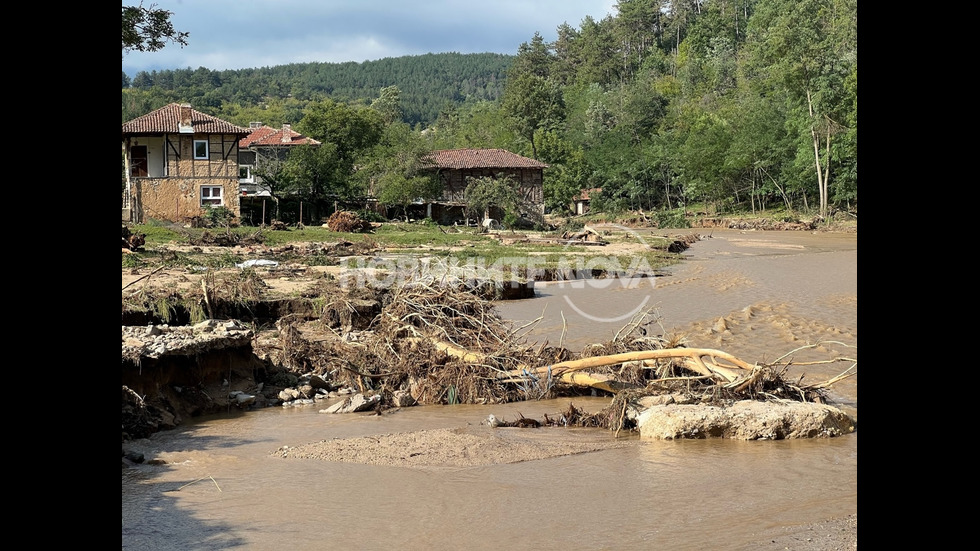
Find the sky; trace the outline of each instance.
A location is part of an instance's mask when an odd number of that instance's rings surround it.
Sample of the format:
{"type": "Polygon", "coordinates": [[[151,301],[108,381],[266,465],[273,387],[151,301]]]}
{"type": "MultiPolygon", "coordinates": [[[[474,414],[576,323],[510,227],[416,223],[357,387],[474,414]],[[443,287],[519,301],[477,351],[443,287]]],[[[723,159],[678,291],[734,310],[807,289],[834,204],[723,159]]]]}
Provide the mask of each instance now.
{"type": "MultiPolygon", "coordinates": [[[[588,15],[597,20],[615,14],[615,0],[217,0],[143,0],[143,5],[172,11],[171,21],[177,31],[190,33],[187,47],[171,43],[157,52],[128,52],[122,56],[122,69],[132,78],[140,71],[206,67],[211,70],[221,70],[268,67],[293,63],[323,62],[328,63],[358,62],[431,53],[495,53],[515,55],[521,43],[530,42],[537,31],[547,43],[556,40],[556,28],[565,23],[577,30],[588,15]]],[[[128,0],[121,5],[139,5],[139,0],[128,0]]]]}

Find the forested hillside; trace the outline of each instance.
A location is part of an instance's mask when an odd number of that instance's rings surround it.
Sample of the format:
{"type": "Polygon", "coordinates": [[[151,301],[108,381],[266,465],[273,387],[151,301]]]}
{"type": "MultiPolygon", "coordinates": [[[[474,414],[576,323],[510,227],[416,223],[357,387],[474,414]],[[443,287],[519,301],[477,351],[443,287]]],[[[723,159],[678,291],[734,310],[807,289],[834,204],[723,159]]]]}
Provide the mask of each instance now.
{"type": "Polygon", "coordinates": [[[202,68],[123,76],[123,121],[173,101],[188,101],[198,109],[241,125],[258,120],[273,125],[285,122],[327,145],[315,154],[299,153],[276,173],[277,193],[329,207],[329,197],[373,195],[395,205],[426,196],[433,190],[422,181],[419,158],[432,149],[463,147],[503,148],[546,162],[545,200],[552,209],[564,210],[581,190],[591,190],[593,208],[609,212],[636,209],[666,217],[697,202],[718,212],[777,208],[826,216],[840,209],[857,214],[857,0],[619,0],[616,14],[597,20],[587,16],[578,27],[560,24],[555,42],[545,42],[538,33],[519,46],[517,56],[441,54],[344,64],[302,64],[216,73],[202,68]]]}
{"type": "MultiPolygon", "coordinates": [[[[300,109],[311,100],[327,97],[340,101],[372,101],[383,87],[396,86],[400,89],[403,120],[413,126],[431,124],[446,105],[498,99],[502,92],[507,70],[515,56],[487,53],[477,54],[441,53],[376,60],[359,63],[303,63],[250,69],[213,71],[203,67],[149,72],[142,71],[132,76],[123,74],[123,122],[173,101],[189,101],[198,109],[220,116],[228,115],[228,121],[246,125],[252,121],[238,120],[235,114],[241,109],[279,101],[300,109]]],[[[264,120],[270,124],[282,124],[283,120],[264,120]]]]}

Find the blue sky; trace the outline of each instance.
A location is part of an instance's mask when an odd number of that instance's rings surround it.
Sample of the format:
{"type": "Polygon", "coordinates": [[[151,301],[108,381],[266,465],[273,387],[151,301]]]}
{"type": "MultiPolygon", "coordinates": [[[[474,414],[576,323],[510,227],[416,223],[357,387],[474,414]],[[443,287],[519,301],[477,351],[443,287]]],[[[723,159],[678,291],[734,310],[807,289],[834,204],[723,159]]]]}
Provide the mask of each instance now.
{"type": "MultiPolygon", "coordinates": [[[[252,68],[310,62],[360,62],[385,58],[448,52],[471,53],[489,52],[514,55],[521,43],[530,41],[536,31],[547,41],[555,40],[557,27],[566,22],[576,30],[588,15],[597,20],[615,14],[615,0],[227,0],[143,0],[144,7],[154,6],[174,12],[170,19],[177,30],[190,33],[187,46],[168,45],[155,53],[129,52],[122,57],[122,68],[131,78],[139,71],[204,67],[213,70],[252,68]]],[[[140,0],[130,0],[121,5],[138,5],[140,0]]]]}

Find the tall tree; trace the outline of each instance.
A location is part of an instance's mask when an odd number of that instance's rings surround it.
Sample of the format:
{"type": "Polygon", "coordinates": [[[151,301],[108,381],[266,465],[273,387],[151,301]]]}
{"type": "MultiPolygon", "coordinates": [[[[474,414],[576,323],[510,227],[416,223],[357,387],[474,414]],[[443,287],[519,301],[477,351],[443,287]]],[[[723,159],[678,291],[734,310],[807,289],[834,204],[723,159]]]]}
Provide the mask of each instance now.
{"type": "Polygon", "coordinates": [[[361,182],[361,187],[369,195],[377,198],[381,204],[400,207],[407,218],[407,210],[409,205],[416,201],[426,202],[437,199],[443,190],[441,184],[432,172],[426,170],[426,160],[430,153],[419,133],[415,132],[405,123],[396,122],[386,127],[380,142],[358,161],[357,179],[361,182]]]}
{"type": "Polygon", "coordinates": [[[401,121],[403,112],[400,102],[400,89],[396,86],[389,86],[381,89],[379,97],[374,100],[371,105],[374,109],[378,110],[382,117],[385,124],[389,125],[397,121],[401,121]]]}
{"type": "Polygon", "coordinates": [[[549,77],[551,64],[554,60],[554,56],[550,50],[549,45],[545,43],[540,33],[535,32],[530,43],[526,42],[521,44],[518,48],[518,53],[508,73],[513,75],[530,74],[544,78],[549,77]]]}
{"type": "Polygon", "coordinates": [[[545,78],[532,74],[524,73],[509,81],[502,103],[502,109],[512,119],[516,133],[529,142],[533,158],[538,154],[534,138],[536,131],[558,124],[564,119],[564,105],[561,90],[557,85],[545,78]]]}
{"type": "Polygon", "coordinates": [[[830,165],[834,137],[843,132],[852,106],[848,101],[847,81],[853,70],[857,55],[856,36],[857,0],[767,0],[756,3],[756,10],[749,22],[747,50],[748,68],[761,84],[785,96],[791,105],[795,125],[800,133],[800,143],[808,152],[800,151],[799,158],[809,156],[817,187],[820,215],[828,215],[830,182],[833,172],[830,165]]]}
{"type": "Polygon", "coordinates": [[[615,21],[610,15],[596,22],[591,16],[587,16],[583,21],[577,41],[578,45],[577,51],[579,63],[576,80],[584,84],[591,84],[595,83],[605,86],[619,83],[622,75],[621,66],[621,57],[614,29],[615,21]]]}
{"type": "Polygon", "coordinates": [[[169,43],[174,43],[182,47],[188,45],[189,32],[182,32],[175,29],[171,21],[173,12],[159,8],[154,3],[145,8],[142,2],[135,6],[122,6],[122,51],[123,57],[129,51],[152,52],[162,49],[169,43]]]}
{"type": "Polygon", "coordinates": [[[351,198],[356,194],[349,184],[350,174],[349,167],[338,154],[335,144],[325,142],[317,147],[306,145],[295,146],[291,149],[283,170],[282,178],[289,195],[297,197],[305,203],[304,217],[308,220],[317,220],[330,211],[331,203],[338,198],[351,198]]]}
{"type": "Polygon", "coordinates": [[[632,77],[639,68],[643,65],[646,58],[654,50],[660,48],[664,27],[664,8],[665,0],[619,0],[616,5],[618,13],[616,20],[616,35],[620,42],[620,51],[623,75],[628,78],[632,77]]]}

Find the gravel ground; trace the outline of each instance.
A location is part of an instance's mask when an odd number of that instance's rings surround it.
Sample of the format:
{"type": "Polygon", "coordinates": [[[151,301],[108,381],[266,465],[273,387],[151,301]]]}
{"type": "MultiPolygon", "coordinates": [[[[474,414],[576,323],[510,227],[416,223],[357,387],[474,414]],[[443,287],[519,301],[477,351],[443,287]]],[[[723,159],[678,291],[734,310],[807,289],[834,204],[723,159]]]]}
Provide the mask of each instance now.
{"type": "Polygon", "coordinates": [[[799,551],[849,551],[857,548],[857,513],[849,516],[796,527],[786,527],[767,535],[763,545],[757,547],[753,546],[752,549],[786,550],[799,551]]]}

